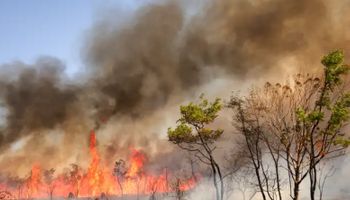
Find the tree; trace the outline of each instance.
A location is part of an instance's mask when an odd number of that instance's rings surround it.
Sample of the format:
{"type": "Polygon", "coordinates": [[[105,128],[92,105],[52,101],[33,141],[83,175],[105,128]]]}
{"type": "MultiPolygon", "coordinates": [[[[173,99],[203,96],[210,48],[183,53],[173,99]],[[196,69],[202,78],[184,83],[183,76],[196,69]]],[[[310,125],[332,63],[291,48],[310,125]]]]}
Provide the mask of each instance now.
{"type": "Polygon", "coordinates": [[[222,107],[221,100],[217,98],[214,102],[210,102],[201,95],[199,103],[190,103],[184,106],[180,106],[180,111],[181,117],[177,121],[177,125],[175,129],[169,128],[168,131],[168,137],[170,141],[177,145],[182,149],[194,153],[194,156],[200,160],[203,163],[211,167],[213,182],[215,188],[217,200],[223,200],[224,190],[223,179],[220,168],[214,156],[214,152],[216,148],[215,141],[223,134],[223,130],[210,128],[209,125],[213,123],[218,116],[218,113],[222,107]]]}
{"type": "Polygon", "coordinates": [[[234,120],[234,124],[237,129],[242,134],[244,141],[244,146],[240,149],[247,155],[257,179],[257,187],[261,195],[263,200],[269,199],[272,200],[277,198],[282,199],[281,191],[280,164],[280,159],[281,145],[278,144],[279,139],[274,136],[271,131],[266,132],[264,126],[266,126],[267,115],[265,114],[266,106],[261,103],[262,99],[258,94],[260,93],[253,89],[247,98],[243,98],[236,96],[232,97],[228,106],[235,110],[234,120]]]}
{"type": "Polygon", "coordinates": [[[17,198],[15,199],[22,199],[22,196],[23,188],[26,182],[24,181],[27,181],[23,178],[21,178],[17,176],[13,177],[9,177],[7,181],[7,185],[8,185],[16,189],[17,190],[16,194],[13,195],[17,198]]]}
{"type": "Polygon", "coordinates": [[[337,50],[324,57],[321,62],[324,66],[324,77],[322,77],[322,85],[319,90],[318,96],[313,103],[313,107],[300,107],[297,113],[301,127],[307,134],[307,152],[309,156],[310,199],[315,200],[315,193],[317,185],[317,166],[325,158],[342,154],[342,151],[349,146],[350,140],[344,135],[344,128],[349,120],[350,114],[350,94],[349,90],[344,83],[344,75],[346,75],[350,69],[348,65],[344,64],[344,52],[337,50]]]}
{"type": "Polygon", "coordinates": [[[327,179],[333,175],[336,171],[336,169],[333,165],[329,166],[325,165],[328,163],[323,162],[318,165],[318,187],[317,185],[319,192],[319,200],[321,200],[323,199],[323,195],[325,186],[327,179]]]}
{"type": "Polygon", "coordinates": [[[231,195],[233,194],[237,195],[237,190],[240,192],[243,200],[249,200],[253,199],[255,195],[259,192],[258,188],[256,186],[256,182],[254,174],[254,170],[249,165],[249,160],[246,156],[248,152],[244,144],[236,145],[232,152],[235,152],[226,157],[226,164],[225,169],[226,173],[224,176],[225,179],[229,179],[226,181],[225,194],[226,199],[230,199],[231,195]]]}
{"type": "Polygon", "coordinates": [[[123,191],[122,182],[124,181],[127,170],[125,162],[123,159],[119,159],[119,161],[116,161],[115,164],[113,171],[113,175],[116,177],[118,185],[120,189],[121,193],[121,197],[123,197],[123,191]]]}
{"type": "Polygon", "coordinates": [[[55,169],[51,168],[53,169],[47,170],[45,170],[44,173],[44,179],[45,183],[47,186],[47,191],[50,198],[50,200],[52,200],[53,196],[53,193],[56,186],[55,184],[54,177],[55,169]]]}
{"type": "Polygon", "coordinates": [[[74,187],[74,191],[75,190],[73,194],[75,197],[79,197],[80,190],[82,179],[83,181],[83,176],[81,170],[81,168],[76,164],[71,164],[71,168],[68,175],[68,180],[73,187],[74,187]]]}
{"type": "Polygon", "coordinates": [[[170,187],[171,185],[171,190],[174,191],[174,199],[179,200],[184,200],[185,198],[184,199],[185,194],[183,190],[181,188],[181,179],[177,177],[175,177],[175,180],[171,183],[170,187]]]}
{"type": "Polygon", "coordinates": [[[315,200],[315,192],[318,184],[317,167],[322,160],[336,156],[341,155],[343,151],[350,143],[349,139],[345,135],[343,131],[350,116],[350,95],[344,83],[344,75],[348,72],[349,67],[343,64],[344,56],[342,51],[335,51],[321,59],[324,66],[324,73],[321,77],[299,74],[293,78],[292,83],[287,83],[283,85],[279,83],[274,85],[267,82],[263,88],[256,88],[251,90],[249,95],[244,97],[233,96],[228,106],[235,110],[234,120],[245,139],[249,150],[251,159],[255,169],[263,199],[266,199],[265,193],[268,182],[259,181],[260,178],[266,180],[266,170],[262,169],[265,163],[261,159],[265,148],[273,161],[274,161],[277,187],[280,182],[278,175],[280,166],[286,168],[289,179],[289,186],[291,197],[296,200],[299,199],[299,188],[302,181],[309,175],[310,181],[310,199],[315,200]],[[279,159],[282,158],[284,162],[279,159]]]}

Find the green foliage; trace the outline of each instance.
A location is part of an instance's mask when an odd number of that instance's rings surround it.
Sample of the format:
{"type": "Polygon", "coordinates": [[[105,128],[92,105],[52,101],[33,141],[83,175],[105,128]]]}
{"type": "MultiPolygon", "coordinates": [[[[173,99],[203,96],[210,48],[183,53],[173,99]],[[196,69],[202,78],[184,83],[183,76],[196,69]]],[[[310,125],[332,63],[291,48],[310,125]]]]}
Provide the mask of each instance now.
{"type": "Polygon", "coordinates": [[[331,89],[335,86],[340,84],[341,82],[341,75],[342,75],[346,74],[349,70],[349,66],[344,64],[343,63],[344,59],[344,55],[343,51],[337,50],[330,53],[322,59],[321,63],[325,66],[325,80],[327,84],[327,86],[331,89]]]}
{"type": "Polygon", "coordinates": [[[296,111],[297,119],[300,121],[305,122],[307,117],[306,111],[302,108],[300,106],[296,111]]]}
{"type": "Polygon", "coordinates": [[[297,118],[298,120],[303,122],[307,124],[310,124],[317,121],[322,121],[324,117],[324,112],[318,111],[313,111],[309,113],[308,113],[302,108],[298,108],[296,111],[297,118]]]}
{"type": "Polygon", "coordinates": [[[192,103],[192,102],[185,106],[180,106],[180,112],[182,117],[178,120],[183,123],[188,123],[194,126],[200,125],[203,124],[208,124],[214,121],[217,116],[217,113],[221,110],[222,106],[221,104],[221,100],[217,98],[214,102],[209,103],[208,100],[202,96],[200,97],[201,101],[199,104],[192,103]]]}
{"type": "MultiPolygon", "coordinates": [[[[321,101],[323,103],[318,106],[326,106],[329,111],[330,109],[330,118],[328,122],[329,129],[327,130],[326,134],[331,134],[329,135],[337,134],[347,121],[349,121],[350,115],[350,109],[349,111],[350,103],[350,93],[346,93],[341,95],[336,101],[332,103],[330,99],[333,94],[333,89],[342,83],[342,75],[348,74],[349,69],[349,65],[343,64],[344,60],[344,55],[343,51],[337,50],[329,54],[322,59],[322,63],[325,67],[324,71],[325,75],[325,89],[323,99],[321,95],[320,103],[321,101]]],[[[335,141],[334,140],[334,145],[340,145],[344,147],[348,147],[350,143],[350,140],[339,134],[338,134],[335,141]]]]}
{"type": "Polygon", "coordinates": [[[309,112],[307,119],[308,121],[314,123],[312,122],[318,121],[322,121],[324,117],[324,112],[314,111],[310,113],[309,112]]]}
{"type": "Polygon", "coordinates": [[[180,106],[180,112],[181,116],[175,129],[169,128],[168,131],[168,136],[169,140],[177,144],[182,143],[189,143],[198,141],[202,140],[205,142],[212,142],[221,136],[224,130],[218,129],[212,129],[205,126],[213,122],[218,117],[218,113],[222,108],[222,104],[220,99],[218,98],[211,102],[210,102],[201,95],[199,103],[194,103],[192,102],[187,105],[180,106]]]}
{"type": "MultiPolygon", "coordinates": [[[[296,110],[296,114],[298,122],[303,122],[305,128],[314,126],[318,126],[319,122],[324,121],[325,116],[328,116],[326,122],[328,125],[328,127],[319,132],[320,134],[333,135],[336,137],[332,144],[336,146],[339,145],[344,147],[348,147],[350,143],[350,140],[341,134],[339,134],[341,129],[344,125],[350,118],[350,93],[340,94],[339,96],[335,93],[334,88],[342,84],[343,75],[345,75],[349,70],[349,66],[344,64],[344,53],[339,50],[330,53],[322,59],[321,63],[325,66],[324,71],[325,80],[324,78],[324,85],[320,91],[320,96],[316,103],[315,109],[311,110],[306,110],[301,107],[296,110]],[[330,100],[335,99],[337,100],[330,100]]],[[[310,134],[311,138],[315,135],[310,134]]]]}
{"type": "Polygon", "coordinates": [[[350,109],[349,111],[350,103],[350,93],[345,93],[347,94],[342,95],[340,99],[336,102],[335,103],[331,110],[331,116],[329,122],[330,126],[330,130],[336,131],[338,129],[342,126],[342,124],[349,120],[350,114],[350,109]]]}
{"type": "Polygon", "coordinates": [[[344,59],[344,55],[343,51],[339,50],[335,50],[337,51],[334,51],[330,53],[326,56],[324,56],[321,62],[324,66],[328,67],[333,65],[337,65],[341,63],[343,63],[344,59]]]}
{"type": "Polygon", "coordinates": [[[170,128],[168,128],[168,136],[169,140],[177,144],[178,143],[186,142],[188,143],[193,142],[196,140],[194,136],[192,134],[192,128],[186,124],[184,123],[182,123],[178,125],[174,130],[170,128]]]}
{"type": "Polygon", "coordinates": [[[342,138],[344,137],[340,137],[338,138],[334,141],[334,145],[339,145],[345,148],[349,147],[350,143],[350,140],[348,139],[342,138]]]}

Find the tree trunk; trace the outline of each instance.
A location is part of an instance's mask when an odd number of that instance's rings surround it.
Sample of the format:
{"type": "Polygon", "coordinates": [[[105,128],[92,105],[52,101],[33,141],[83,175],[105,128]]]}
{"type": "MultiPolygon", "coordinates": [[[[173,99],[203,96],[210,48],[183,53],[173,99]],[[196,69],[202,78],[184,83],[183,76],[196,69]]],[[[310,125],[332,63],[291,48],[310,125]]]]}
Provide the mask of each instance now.
{"type": "Polygon", "coordinates": [[[217,182],[217,175],[216,168],[213,162],[213,160],[211,160],[211,166],[213,174],[213,183],[215,188],[216,194],[216,200],[221,200],[220,198],[220,194],[217,182]]]}
{"type": "MultiPolygon", "coordinates": [[[[315,200],[315,195],[317,180],[317,170],[315,166],[313,166],[310,170],[309,174],[310,180],[310,198],[311,200],[315,200]]],[[[314,165],[313,163],[312,161],[312,165],[314,165]]]]}
{"type": "Polygon", "coordinates": [[[254,165],[255,171],[256,177],[257,175],[259,189],[262,196],[263,200],[266,200],[266,196],[263,188],[261,179],[259,171],[259,169],[256,165],[255,167],[254,165]]]}
{"type": "Polygon", "coordinates": [[[117,177],[117,182],[119,187],[121,191],[121,196],[123,199],[123,189],[122,185],[118,176],[117,177]]]}
{"type": "Polygon", "coordinates": [[[279,200],[282,200],[281,188],[280,183],[280,178],[279,173],[278,162],[275,162],[276,180],[277,178],[277,188],[279,200]]]}
{"type": "Polygon", "coordinates": [[[294,192],[293,199],[294,200],[299,200],[300,183],[300,172],[299,167],[300,166],[296,167],[295,172],[294,188],[293,194],[294,192]]]}
{"type": "Polygon", "coordinates": [[[220,181],[220,199],[223,200],[224,196],[224,186],[223,179],[219,165],[214,161],[215,166],[216,166],[220,181]]]}
{"type": "Polygon", "coordinates": [[[294,184],[294,195],[293,200],[299,200],[299,192],[300,188],[299,190],[300,183],[296,182],[294,184]]]}

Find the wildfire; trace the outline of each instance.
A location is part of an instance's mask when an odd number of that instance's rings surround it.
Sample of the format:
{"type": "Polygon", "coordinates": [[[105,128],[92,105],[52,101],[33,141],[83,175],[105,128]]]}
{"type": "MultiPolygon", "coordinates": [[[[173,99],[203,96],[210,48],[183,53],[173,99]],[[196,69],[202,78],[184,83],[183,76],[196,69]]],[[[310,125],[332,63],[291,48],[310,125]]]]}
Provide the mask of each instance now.
{"type": "Polygon", "coordinates": [[[126,176],[133,178],[137,177],[141,175],[142,175],[142,170],[144,165],[145,157],[145,156],[136,150],[134,149],[132,149],[132,152],[130,162],[131,164],[127,173],[126,176]]]}
{"type": "Polygon", "coordinates": [[[100,161],[100,157],[97,151],[96,146],[96,136],[94,131],[91,131],[90,136],[90,149],[91,161],[90,166],[87,173],[88,186],[88,190],[90,194],[90,195],[94,196],[103,191],[108,191],[107,184],[104,179],[104,173],[103,168],[99,167],[100,161]]]}
{"type": "Polygon", "coordinates": [[[68,197],[66,196],[83,197],[99,196],[100,194],[120,196],[125,195],[145,195],[157,193],[165,193],[174,192],[178,190],[185,191],[194,188],[197,182],[195,177],[180,180],[176,178],[176,186],[170,182],[174,179],[166,168],[157,175],[150,174],[145,171],[144,167],[147,159],[145,155],[136,149],[132,149],[128,161],[128,166],[124,160],[117,161],[114,168],[103,166],[101,160],[97,147],[96,133],[91,130],[90,135],[89,151],[91,159],[88,169],[85,171],[77,165],[72,165],[69,173],[54,176],[55,169],[47,170],[42,170],[39,164],[33,164],[29,177],[21,181],[15,186],[5,186],[1,187],[3,191],[9,191],[12,195],[16,195],[18,199],[25,198],[68,197]]]}
{"type": "Polygon", "coordinates": [[[27,197],[29,197],[33,196],[38,195],[40,184],[41,186],[41,171],[40,166],[36,164],[32,168],[30,176],[27,180],[26,184],[27,188],[27,197]]]}

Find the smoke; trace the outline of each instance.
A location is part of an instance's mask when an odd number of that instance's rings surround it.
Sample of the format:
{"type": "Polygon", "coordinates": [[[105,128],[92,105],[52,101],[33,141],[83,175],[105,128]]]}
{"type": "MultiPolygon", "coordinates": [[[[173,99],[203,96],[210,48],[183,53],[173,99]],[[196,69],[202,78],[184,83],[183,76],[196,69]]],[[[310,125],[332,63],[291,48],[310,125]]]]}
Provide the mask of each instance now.
{"type": "Polygon", "coordinates": [[[93,29],[91,38],[87,44],[86,61],[93,69],[95,76],[93,80],[97,90],[111,99],[114,105],[110,112],[113,114],[131,115],[136,117],[146,112],[156,109],[167,101],[170,94],[175,90],[178,85],[179,74],[177,74],[178,64],[175,55],[177,46],[176,41],[183,22],[183,13],[176,3],[167,5],[147,7],[141,10],[139,15],[131,22],[122,28],[113,26],[113,24],[100,22],[93,29]]]}
{"type": "MultiPolygon", "coordinates": [[[[105,18],[97,20],[85,38],[82,53],[82,58],[87,70],[87,75],[79,75],[73,78],[79,79],[83,76],[82,84],[78,84],[64,76],[64,63],[54,58],[40,58],[34,65],[17,62],[3,65],[0,80],[1,107],[4,112],[4,121],[0,136],[0,141],[2,156],[0,166],[7,166],[9,161],[17,165],[16,159],[25,157],[27,164],[36,161],[45,162],[51,156],[51,166],[69,162],[84,162],[84,153],[89,129],[96,128],[100,147],[106,158],[115,159],[122,154],[126,154],[128,147],[135,146],[141,148],[150,149],[150,154],[160,154],[160,151],[173,152],[164,135],[166,128],[175,122],[178,105],[191,99],[201,92],[218,95],[225,98],[229,96],[230,91],[266,78],[281,79],[288,73],[301,70],[312,71],[319,69],[319,60],[327,52],[336,48],[342,48],[349,54],[349,1],[301,0],[266,0],[262,1],[232,0],[203,1],[200,6],[188,6],[189,4],[197,5],[199,1],[175,1],[153,2],[138,9],[135,15],[123,23],[117,23],[118,14],[112,14],[105,18]],[[10,152],[9,147],[17,146],[16,153],[10,152]],[[217,87],[213,87],[218,80],[222,83],[217,87]],[[55,138],[55,144],[48,142],[51,138],[55,138]],[[37,149],[31,154],[26,153],[31,149],[37,149]],[[49,152],[40,158],[43,152],[49,152]]],[[[230,121],[226,120],[226,126],[230,127],[230,121]]]]}
{"type": "Polygon", "coordinates": [[[14,79],[7,81],[1,80],[1,95],[3,103],[7,113],[6,120],[6,127],[1,135],[0,144],[2,148],[7,144],[10,144],[27,132],[32,132],[39,131],[43,129],[53,129],[56,125],[64,122],[68,116],[68,109],[76,99],[77,89],[73,86],[66,86],[60,85],[62,70],[64,69],[63,65],[59,60],[51,58],[40,58],[32,67],[24,64],[21,66],[15,63],[6,67],[20,67],[23,69],[18,72],[17,77],[11,77],[14,79]]]}
{"type": "Polygon", "coordinates": [[[45,166],[54,167],[60,163],[66,163],[71,152],[79,152],[79,149],[87,151],[87,147],[83,147],[86,139],[82,132],[88,133],[90,122],[88,118],[88,113],[84,110],[85,104],[80,102],[83,88],[69,80],[64,73],[65,66],[63,62],[55,58],[49,57],[41,57],[33,64],[27,64],[20,62],[14,62],[1,66],[0,83],[1,110],[3,114],[1,119],[2,123],[0,135],[0,144],[1,160],[0,164],[3,171],[23,174],[28,172],[28,170],[33,163],[45,163],[45,166]]]}
{"type": "MultiPolygon", "coordinates": [[[[313,64],[318,64],[321,56],[331,49],[338,48],[348,48],[349,38],[343,24],[349,24],[343,19],[347,18],[345,12],[341,13],[338,7],[340,2],[331,4],[322,0],[300,1],[268,0],[269,1],[230,1],[220,0],[218,1],[213,1],[204,11],[202,15],[189,26],[189,33],[185,40],[185,46],[183,52],[185,63],[194,68],[199,69],[203,66],[218,66],[244,80],[257,77],[261,74],[267,74],[271,73],[276,74],[283,72],[281,66],[288,58],[292,58],[299,64],[307,65],[308,68],[318,68],[313,64]],[[337,12],[338,16],[334,16],[333,12],[337,12]]],[[[297,66],[289,66],[289,68],[294,68],[297,66]]]]}
{"type": "Polygon", "coordinates": [[[344,24],[348,24],[345,10],[340,10],[343,6],[340,1],[331,4],[322,0],[300,1],[272,0],[264,1],[221,0],[208,2],[199,10],[195,10],[195,16],[188,17],[188,10],[178,1],[170,1],[166,3],[151,4],[139,10],[137,16],[121,27],[114,24],[110,19],[103,20],[95,24],[85,47],[85,60],[94,73],[94,80],[97,89],[113,101],[113,107],[110,114],[120,113],[135,116],[142,116],[144,112],[153,111],[167,102],[169,96],[179,91],[187,91],[208,81],[204,70],[208,68],[215,70],[221,69],[235,78],[245,80],[253,79],[262,74],[277,74],[283,72],[282,63],[291,58],[299,65],[306,65],[310,68],[319,68],[310,65],[318,64],[321,56],[331,49],[340,48],[348,49],[349,39],[347,28],[344,24]]]}

